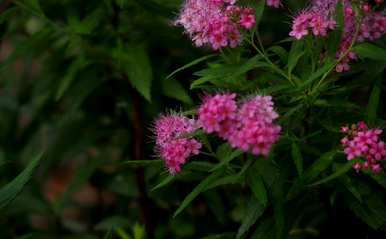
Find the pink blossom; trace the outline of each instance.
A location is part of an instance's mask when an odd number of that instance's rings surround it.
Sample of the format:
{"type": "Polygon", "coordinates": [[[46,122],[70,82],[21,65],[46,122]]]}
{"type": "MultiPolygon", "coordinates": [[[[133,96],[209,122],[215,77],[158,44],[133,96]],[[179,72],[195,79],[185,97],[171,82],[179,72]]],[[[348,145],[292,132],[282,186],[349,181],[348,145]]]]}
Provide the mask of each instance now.
{"type": "Polygon", "coordinates": [[[279,7],[281,3],[281,1],[279,0],[266,0],[267,7],[268,6],[276,8],[280,8],[279,7]]]}
{"type": "Polygon", "coordinates": [[[281,127],[272,122],[279,116],[273,108],[272,96],[257,95],[250,97],[246,100],[238,107],[235,98],[236,94],[217,94],[215,95],[206,97],[199,109],[199,120],[204,130],[209,133],[215,133],[220,137],[228,141],[231,146],[246,152],[250,152],[256,155],[268,155],[271,147],[279,138],[281,127]]]}
{"type": "Polygon", "coordinates": [[[235,47],[239,45],[243,39],[240,31],[242,28],[249,29],[254,25],[255,21],[252,8],[236,6],[234,0],[186,0],[181,10],[179,15],[174,23],[183,26],[186,32],[193,41],[196,46],[202,46],[207,45],[216,50],[225,47],[235,47]]]}
{"type": "Polygon", "coordinates": [[[189,134],[193,133],[198,127],[198,125],[196,121],[192,119],[182,116],[175,114],[168,115],[162,115],[155,121],[154,128],[156,148],[160,156],[165,162],[166,167],[171,174],[174,174],[180,171],[182,163],[183,165],[189,157],[195,154],[198,154],[201,147],[201,143],[195,139],[189,138],[189,134]]]}
{"type": "Polygon", "coordinates": [[[348,161],[356,158],[364,160],[360,162],[356,162],[353,166],[354,169],[358,171],[360,169],[370,169],[376,173],[381,171],[381,166],[379,161],[383,160],[386,156],[386,146],[384,142],[379,138],[382,132],[382,130],[378,128],[370,128],[362,121],[356,124],[351,126],[351,128],[345,127],[344,131],[341,132],[345,134],[345,136],[341,141],[345,153],[348,161]]]}

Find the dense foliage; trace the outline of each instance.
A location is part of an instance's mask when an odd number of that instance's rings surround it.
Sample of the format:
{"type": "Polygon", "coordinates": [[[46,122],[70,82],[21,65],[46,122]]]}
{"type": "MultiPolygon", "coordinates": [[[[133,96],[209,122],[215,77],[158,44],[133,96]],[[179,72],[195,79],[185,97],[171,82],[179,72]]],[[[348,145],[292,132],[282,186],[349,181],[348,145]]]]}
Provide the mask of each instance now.
{"type": "Polygon", "coordinates": [[[0,238],[123,238],[191,238],[382,238],[386,237],[386,170],[385,122],[386,15],[383,1],[337,0],[266,0],[88,0],[2,0],[0,8],[0,238]]]}

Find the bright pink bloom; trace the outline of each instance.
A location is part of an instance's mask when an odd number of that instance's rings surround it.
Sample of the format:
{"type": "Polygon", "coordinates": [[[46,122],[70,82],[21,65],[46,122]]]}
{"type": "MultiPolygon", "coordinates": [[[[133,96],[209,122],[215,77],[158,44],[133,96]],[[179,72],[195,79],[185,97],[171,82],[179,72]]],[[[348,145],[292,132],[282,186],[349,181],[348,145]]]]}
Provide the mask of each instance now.
{"type": "Polygon", "coordinates": [[[216,50],[223,47],[236,47],[242,42],[242,36],[240,32],[241,28],[249,29],[255,24],[255,19],[252,8],[236,6],[234,0],[186,0],[174,25],[180,25],[184,27],[186,32],[191,38],[196,46],[208,45],[216,50]]]}
{"type": "Polygon", "coordinates": [[[199,109],[199,120],[204,130],[209,133],[215,133],[220,137],[228,141],[232,147],[257,155],[268,155],[271,147],[278,139],[280,134],[281,128],[272,122],[279,116],[273,109],[272,97],[257,95],[246,100],[238,108],[235,98],[236,94],[217,94],[215,95],[206,97],[199,109]]]}
{"type": "Polygon", "coordinates": [[[197,121],[175,114],[169,115],[163,115],[158,118],[155,122],[154,128],[156,147],[157,151],[162,159],[163,159],[168,170],[172,175],[180,171],[182,163],[183,165],[189,157],[195,154],[198,154],[201,147],[201,143],[195,139],[190,138],[189,134],[193,133],[198,127],[197,121]]]}
{"type": "Polygon", "coordinates": [[[235,100],[236,94],[231,94],[227,93],[225,94],[208,95],[204,97],[202,105],[198,108],[198,118],[201,125],[205,132],[210,133],[217,133],[221,137],[225,139],[232,133],[236,117],[237,109],[237,105],[235,100]]]}
{"type": "Polygon", "coordinates": [[[350,127],[352,128],[342,127],[349,130],[344,130],[345,137],[340,141],[344,149],[344,153],[346,154],[347,160],[351,160],[355,158],[363,159],[364,161],[360,162],[356,162],[353,166],[354,169],[358,171],[360,169],[370,169],[376,173],[381,171],[381,166],[379,161],[384,159],[386,156],[386,146],[384,142],[378,137],[382,134],[382,130],[377,128],[370,128],[362,121],[355,124],[350,127]]]}

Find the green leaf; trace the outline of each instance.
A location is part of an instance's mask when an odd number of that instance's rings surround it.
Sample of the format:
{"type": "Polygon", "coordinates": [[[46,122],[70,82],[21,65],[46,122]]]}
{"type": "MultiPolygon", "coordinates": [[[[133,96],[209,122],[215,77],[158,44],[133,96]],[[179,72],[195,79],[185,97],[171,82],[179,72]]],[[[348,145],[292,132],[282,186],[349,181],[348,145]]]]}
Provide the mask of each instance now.
{"type": "Polygon", "coordinates": [[[386,49],[380,47],[370,43],[362,43],[353,47],[353,52],[357,53],[358,55],[362,57],[371,59],[373,60],[386,61],[386,49]]]}
{"type": "Polygon", "coordinates": [[[61,99],[66,90],[68,89],[71,84],[75,79],[76,75],[80,70],[90,64],[86,61],[84,57],[79,57],[75,60],[74,60],[68,68],[68,69],[63,79],[61,79],[59,87],[56,93],[55,99],[57,100],[61,99]]]}
{"type": "Polygon", "coordinates": [[[162,181],[151,189],[151,191],[154,191],[167,185],[174,180],[176,176],[174,175],[167,175],[162,181]]]}
{"type": "Polygon", "coordinates": [[[351,162],[348,162],[342,166],[338,167],[338,168],[334,173],[329,176],[309,185],[310,186],[316,186],[330,181],[344,174],[350,170],[352,169],[353,161],[349,161],[351,162]]]}
{"type": "Polygon", "coordinates": [[[265,1],[259,1],[256,6],[255,9],[255,20],[256,28],[257,28],[262,18],[264,12],[265,6],[265,1]]]}
{"type": "Polygon", "coordinates": [[[229,163],[234,159],[238,157],[244,153],[240,150],[230,150],[230,152],[226,155],[222,156],[225,158],[218,158],[222,161],[210,170],[212,172],[221,168],[225,165],[229,163]]]}
{"type": "Polygon", "coordinates": [[[371,176],[378,184],[385,188],[386,188],[386,174],[384,172],[376,173],[376,174],[372,172],[370,172],[366,173],[371,176]]]}
{"type": "Polygon", "coordinates": [[[166,78],[161,82],[162,84],[162,90],[163,94],[171,98],[173,98],[181,101],[182,102],[189,104],[192,104],[192,100],[191,98],[187,92],[183,87],[180,82],[177,81],[170,78],[166,78]]]}
{"type": "Polygon", "coordinates": [[[188,195],[183,201],[179,207],[174,214],[174,218],[175,217],[181,213],[199,194],[207,189],[208,185],[209,185],[216,180],[221,176],[223,172],[222,170],[217,170],[219,171],[216,171],[211,174],[197,185],[188,195]]]}
{"type": "Polygon", "coordinates": [[[247,183],[255,196],[258,200],[263,206],[266,206],[268,202],[267,193],[267,192],[262,179],[256,172],[252,172],[252,170],[249,170],[247,173],[247,183]]]}
{"type": "Polygon", "coordinates": [[[329,167],[332,163],[336,154],[336,151],[334,150],[332,151],[330,151],[324,154],[319,158],[304,172],[303,176],[306,182],[307,181],[311,181],[315,179],[320,173],[329,167]]]}
{"type": "Polygon", "coordinates": [[[261,217],[265,210],[265,207],[257,201],[257,199],[253,196],[252,196],[249,202],[245,211],[241,225],[238,230],[236,237],[238,239],[242,238],[248,231],[253,224],[261,217]]]}
{"type": "Polygon", "coordinates": [[[104,221],[99,222],[95,227],[96,230],[105,230],[107,231],[113,229],[122,228],[126,228],[130,226],[130,222],[127,218],[120,216],[112,216],[114,217],[109,217],[102,220],[104,221]]]}
{"type": "Polygon", "coordinates": [[[303,158],[300,150],[298,145],[294,142],[292,144],[292,151],[291,149],[292,157],[293,159],[299,176],[302,175],[303,171],[303,158]]]}
{"type": "Polygon", "coordinates": [[[133,228],[133,231],[134,239],[143,239],[145,234],[145,231],[143,226],[142,226],[138,223],[136,223],[133,228]]]}
{"type": "Polygon", "coordinates": [[[39,163],[42,158],[43,154],[41,153],[40,153],[32,159],[32,160],[24,170],[15,178],[9,183],[2,188],[0,190],[0,209],[3,208],[15,199],[15,198],[22,190],[25,184],[28,182],[39,163]]]}
{"type": "Polygon", "coordinates": [[[215,56],[217,56],[217,54],[213,54],[205,56],[204,56],[194,60],[187,64],[181,67],[174,71],[165,78],[168,79],[175,75],[177,73],[183,70],[191,67],[197,64],[206,60],[215,56]]]}
{"type": "Polygon", "coordinates": [[[288,59],[288,54],[287,52],[283,47],[279,46],[273,46],[269,48],[268,47],[267,52],[271,52],[270,51],[274,53],[278,56],[279,56],[280,60],[284,63],[286,63],[288,59]]]}
{"type": "Polygon", "coordinates": [[[147,53],[144,45],[132,45],[124,48],[120,42],[117,48],[113,52],[113,58],[117,59],[117,64],[121,69],[121,70],[126,72],[127,75],[132,86],[137,89],[139,93],[143,95],[146,100],[151,101],[151,84],[153,79],[153,75],[150,60],[147,53]]]}
{"type": "Polygon", "coordinates": [[[303,46],[304,45],[303,41],[294,41],[292,44],[291,50],[290,50],[288,58],[288,74],[291,74],[293,70],[296,66],[301,57],[304,55],[303,46]]]}
{"type": "Polygon", "coordinates": [[[378,84],[375,84],[370,95],[370,96],[367,107],[367,117],[368,123],[372,124],[375,122],[377,114],[377,111],[380,99],[381,89],[378,84]]]}
{"type": "Polygon", "coordinates": [[[116,231],[116,232],[120,238],[121,239],[132,239],[132,238],[129,234],[125,232],[125,230],[121,228],[118,228],[114,230],[116,231]]]}

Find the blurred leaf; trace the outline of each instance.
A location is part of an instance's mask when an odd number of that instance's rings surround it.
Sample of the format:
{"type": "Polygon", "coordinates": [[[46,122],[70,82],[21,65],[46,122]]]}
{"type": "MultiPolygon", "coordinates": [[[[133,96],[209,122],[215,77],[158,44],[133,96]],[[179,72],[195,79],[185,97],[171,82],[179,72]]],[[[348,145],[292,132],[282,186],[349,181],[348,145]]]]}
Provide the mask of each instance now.
{"type": "Polygon", "coordinates": [[[118,48],[113,51],[113,56],[117,61],[117,63],[126,73],[132,86],[138,90],[148,101],[151,101],[151,84],[153,79],[153,75],[150,60],[146,51],[145,46],[141,45],[132,45],[125,47],[119,44],[118,48]]]}
{"type": "Polygon", "coordinates": [[[330,181],[344,174],[350,170],[351,168],[352,170],[353,161],[349,161],[351,162],[348,162],[342,166],[339,167],[334,173],[329,176],[309,185],[310,186],[316,186],[330,181]]]}
{"type": "Polygon", "coordinates": [[[303,172],[303,158],[300,150],[298,145],[294,142],[292,144],[292,151],[291,149],[292,157],[293,159],[299,176],[301,176],[303,172]]]}
{"type": "Polygon", "coordinates": [[[324,154],[319,158],[304,172],[303,176],[306,181],[310,181],[314,180],[317,176],[331,165],[334,159],[335,154],[336,156],[336,151],[334,150],[332,151],[330,151],[324,154]]]}
{"type": "Polygon", "coordinates": [[[248,231],[253,224],[261,217],[265,210],[265,207],[257,201],[257,199],[253,196],[252,196],[245,210],[245,214],[244,214],[242,222],[238,230],[236,237],[238,239],[243,238],[243,237],[248,231]]]}
{"type": "Polygon", "coordinates": [[[58,100],[61,99],[66,90],[68,89],[71,84],[75,79],[76,75],[82,68],[86,67],[90,63],[86,61],[83,57],[77,57],[70,65],[63,79],[61,79],[58,90],[55,97],[57,101],[58,100]]]}
{"type": "Polygon", "coordinates": [[[226,145],[229,147],[230,151],[226,151],[226,153],[222,153],[221,155],[218,155],[220,162],[214,167],[210,170],[212,172],[216,170],[220,169],[225,165],[232,161],[234,159],[238,157],[244,153],[240,150],[233,150],[233,152],[228,144],[226,145]]]}
{"type": "Polygon", "coordinates": [[[133,228],[133,231],[134,239],[143,239],[145,234],[145,232],[144,227],[137,223],[136,223],[133,228]]]}
{"type": "Polygon", "coordinates": [[[15,178],[9,183],[0,189],[0,209],[3,208],[13,200],[14,200],[17,195],[21,192],[25,184],[28,182],[39,163],[42,158],[43,154],[41,153],[39,154],[33,158],[26,168],[15,178]]]}
{"type": "Polygon", "coordinates": [[[131,166],[161,166],[163,164],[163,160],[128,160],[130,161],[125,161],[121,163],[124,164],[131,166]]]}
{"type": "Polygon", "coordinates": [[[121,228],[116,228],[115,230],[118,235],[119,235],[120,239],[132,239],[132,237],[121,228]]]}
{"type": "Polygon", "coordinates": [[[130,222],[127,218],[119,216],[112,216],[114,217],[109,217],[98,223],[95,227],[96,230],[105,230],[107,231],[112,229],[123,228],[127,228],[130,226],[130,222]]]}
{"type": "Polygon", "coordinates": [[[154,191],[167,185],[174,180],[176,176],[174,175],[167,175],[163,180],[151,189],[151,191],[154,191]]]}
{"type": "Polygon", "coordinates": [[[256,172],[252,172],[250,169],[247,173],[247,183],[251,189],[253,193],[258,200],[264,207],[267,206],[268,201],[267,194],[264,184],[260,176],[255,174],[257,173],[256,172]]]}
{"type": "Polygon", "coordinates": [[[182,102],[189,104],[191,104],[193,103],[191,98],[187,92],[179,82],[170,78],[165,78],[167,79],[162,80],[162,90],[163,94],[171,98],[173,98],[181,101],[182,102]]]}
{"type": "Polygon", "coordinates": [[[188,195],[183,201],[179,207],[175,212],[173,216],[174,217],[175,217],[183,211],[201,192],[205,191],[208,186],[210,184],[221,176],[223,172],[222,170],[217,170],[219,171],[216,171],[211,174],[197,185],[188,195]]]}
{"type": "Polygon", "coordinates": [[[291,74],[293,70],[296,66],[301,57],[304,55],[303,46],[304,43],[301,41],[294,41],[292,44],[292,46],[288,56],[288,74],[291,74]]]}
{"type": "Polygon", "coordinates": [[[259,1],[256,6],[255,9],[255,20],[256,28],[257,28],[260,22],[264,12],[265,5],[265,1],[259,1]]]}
{"type": "Polygon", "coordinates": [[[367,107],[367,117],[368,123],[372,124],[375,122],[377,115],[377,111],[380,99],[381,90],[377,83],[375,84],[371,92],[367,107]]]}
{"type": "Polygon", "coordinates": [[[356,52],[360,56],[365,58],[369,58],[373,60],[386,61],[386,50],[373,44],[369,43],[362,43],[353,47],[353,52],[356,52]]]}

